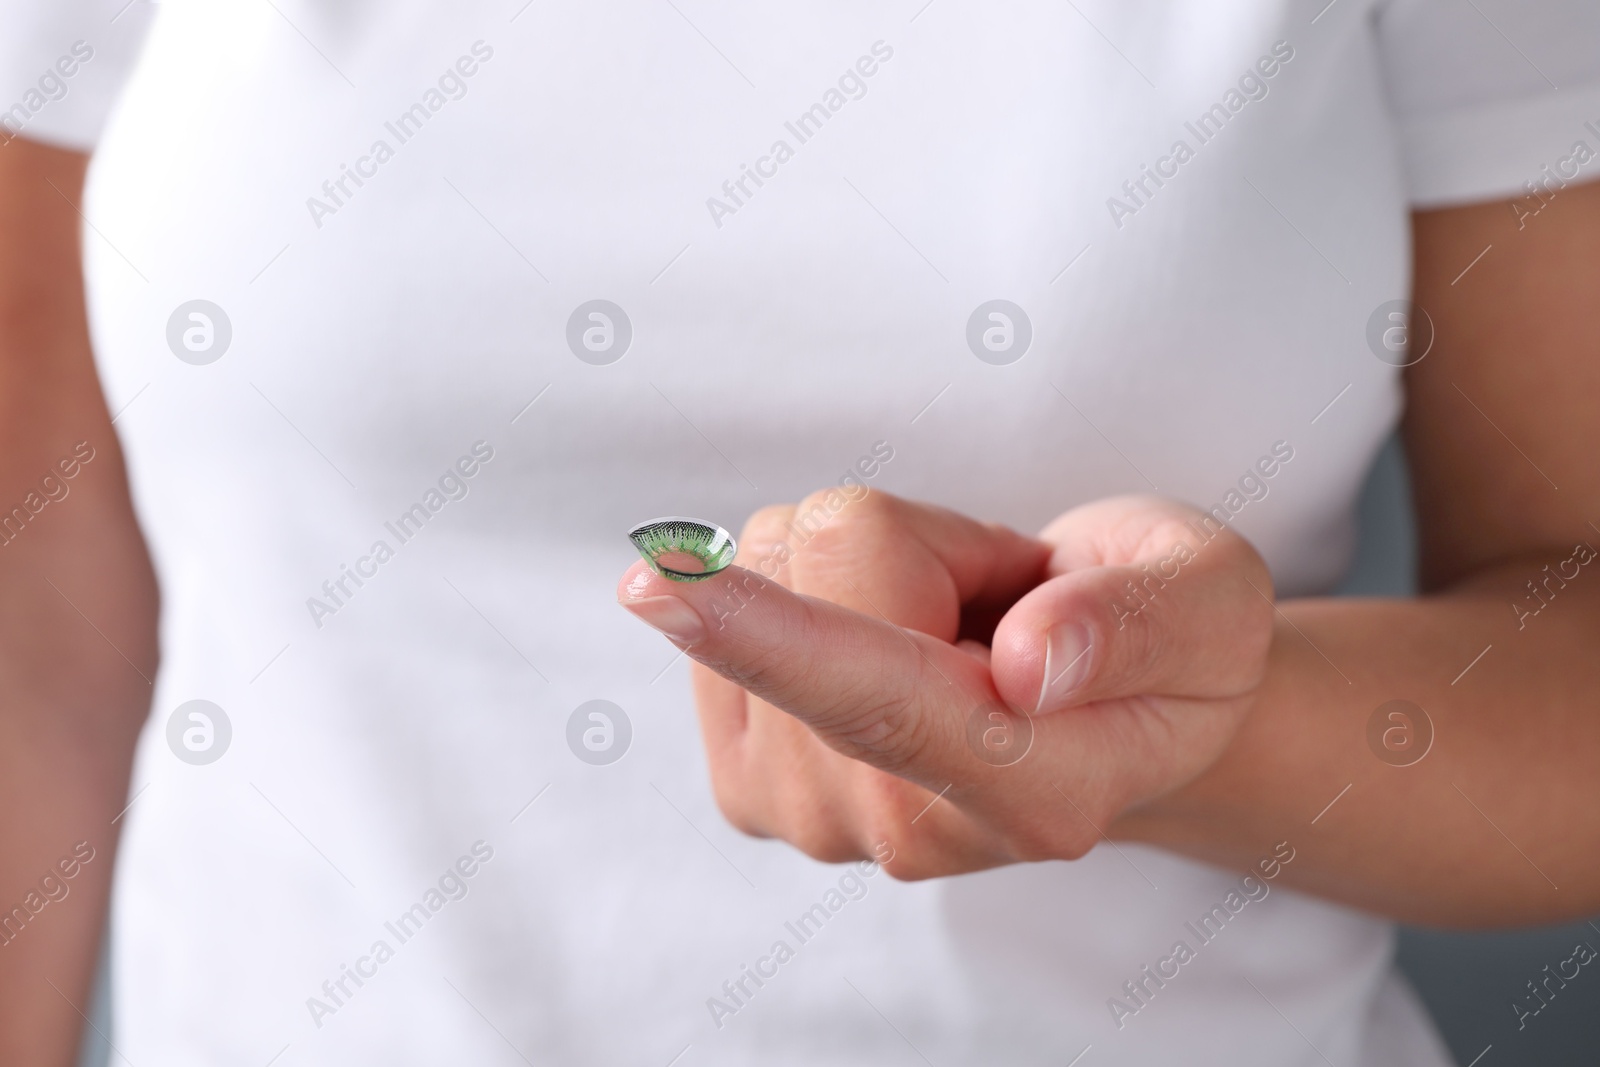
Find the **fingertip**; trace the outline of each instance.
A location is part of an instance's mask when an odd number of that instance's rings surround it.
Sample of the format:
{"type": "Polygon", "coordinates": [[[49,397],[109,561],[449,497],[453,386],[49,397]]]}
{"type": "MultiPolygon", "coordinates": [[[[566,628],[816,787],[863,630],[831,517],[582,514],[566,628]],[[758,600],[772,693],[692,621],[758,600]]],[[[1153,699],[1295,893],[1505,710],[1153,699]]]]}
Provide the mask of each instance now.
{"type": "Polygon", "coordinates": [[[793,615],[792,595],[755,573],[734,565],[701,579],[689,581],[669,579],[641,561],[630,566],[619,581],[617,595],[620,605],[682,647],[693,645],[701,661],[731,653],[738,645],[769,638],[776,622],[793,615]],[[746,612],[746,607],[762,600],[762,608],[746,612]],[[729,625],[737,617],[737,626],[729,625]]]}
{"type": "MultiPolygon", "coordinates": [[[[631,565],[622,575],[617,588],[618,603],[637,618],[661,633],[680,648],[701,647],[712,631],[711,623],[717,620],[716,597],[703,588],[709,582],[689,582],[673,580],[657,572],[642,560],[631,565]]],[[[741,573],[738,568],[729,568],[730,572],[741,573]]]]}
{"type": "Polygon", "coordinates": [[[1094,612],[1087,600],[1091,579],[1081,574],[1062,576],[1045,583],[1017,603],[997,625],[990,668],[997,688],[1009,705],[1030,716],[1044,715],[1083,703],[1097,669],[1104,660],[1094,612]]]}
{"type": "Polygon", "coordinates": [[[1033,714],[1043,714],[1068,707],[1079,702],[1095,666],[1095,638],[1089,626],[1083,622],[1069,619],[1052,625],[1045,635],[1045,654],[1041,685],[1033,714]]]}
{"type": "Polygon", "coordinates": [[[643,599],[654,594],[649,591],[652,585],[651,578],[664,581],[643,559],[635,560],[625,571],[618,582],[616,593],[619,604],[632,600],[643,599]]]}
{"type": "Polygon", "coordinates": [[[999,694],[1008,706],[1030,716],[1035,714],[1045,674],[1048,651],[1047,628],[1035,613],[1023,611],[1024,605],[1019,603],[997,626],[991,650],[989,664],[994,683],[999,694]]]}
{"type": "Polygon", "coordinates": [[[617,599],[622,603],[657,597],[670,596],[701,605],[725,598],[735,586],[747,590],[757,590],[767,583],[756,574],[740,566],[729,566],[720,571],[696,580],[677,580],[663,576],[642,559],[629,566],[620,579],[617,588],[617,599]]]}

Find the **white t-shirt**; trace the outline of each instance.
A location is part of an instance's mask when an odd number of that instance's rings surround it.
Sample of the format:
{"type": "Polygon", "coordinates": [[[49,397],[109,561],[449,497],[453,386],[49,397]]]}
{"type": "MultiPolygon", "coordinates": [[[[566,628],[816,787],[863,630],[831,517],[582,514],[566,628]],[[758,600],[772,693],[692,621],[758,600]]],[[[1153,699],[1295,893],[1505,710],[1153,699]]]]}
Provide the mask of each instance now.
{"type": "MultiPolygon", "coordinates": [[[[1397,371],[1368,345],[1369,322],[1408,291],[1408,208],[1506,196],[1557,167],[1587,178],[1575,144],[1599,145],[1600,14],[1585,0],[1139,3],[654,3],[168,0],[104,135],[85,208],[96,346],[164,588],[163,664],[126,814],[114,918],[115,1044],[136,1064],[771,1064],[1444,1064],[1448,1059],[1392,965],[1387,923],[1255,880],[1151,850],[1101,847],[1086,857],[906,886],[870,868],[831,868],[729,829],[712,802],[681,657],[613,604],[630,524],[660,514],[700,515],[736,527],[751,510],[856,476],[879,488],[1033,531],[1067,507],[1112,493],[1151,490],[1223,511],[1265,553],[1284,596],[1326,589],[1347,566],[1354,494],[1401,406],[1397,371]]],[[[147,5],[5,1],[0,102],[21,101],[26,135],[75,146],[95,141],[147,5]],[[26,95],[81,40],[96,53],[37,99],[26,95]]],[[[1280,850],[1313,853],[1338,813],[1314,826],[1308,810],[1280,850]]]]}

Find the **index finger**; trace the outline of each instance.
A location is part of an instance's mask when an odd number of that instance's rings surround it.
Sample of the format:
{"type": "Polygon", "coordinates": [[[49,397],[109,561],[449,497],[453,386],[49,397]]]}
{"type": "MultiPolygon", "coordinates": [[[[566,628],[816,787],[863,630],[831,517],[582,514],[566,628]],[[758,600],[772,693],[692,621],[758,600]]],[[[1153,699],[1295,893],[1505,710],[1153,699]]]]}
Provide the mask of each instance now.
{"type": "Polygon", "coordinates": [[[971,771],[971,757],[961,738],[972,709],[997,700],[987,670],[978,660],[950,644],[829,602],[795,593],[742,568],[732,567],[710,580],[684,584],[661,577],[641,562],[629,569],[618,588],[619,602],[708,668],[800,720],[837,751],[925,785],[940,778],[936,789],[971,771]]]}

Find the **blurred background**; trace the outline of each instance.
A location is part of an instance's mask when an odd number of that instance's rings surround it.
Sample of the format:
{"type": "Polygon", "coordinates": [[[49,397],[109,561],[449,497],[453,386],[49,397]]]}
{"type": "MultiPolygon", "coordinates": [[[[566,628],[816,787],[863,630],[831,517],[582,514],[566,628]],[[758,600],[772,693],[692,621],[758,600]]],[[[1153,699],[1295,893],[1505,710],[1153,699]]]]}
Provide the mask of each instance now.
{"type": "MultiPolygon", "coordinates": [[[[1600,977],[1589,977],[1587,968],[1520,1029],[1512,1002],[1527,994],[1527,983],[1572,955],[1574,946],[1583,940],[1600,949],[1600,919],[1591,922],[1505,933],[1462,934],[1407,927],[1400,934],[1399,962],[1435,1018],[1460,1067],[1590,1067],[1600,1061],[1600,977]]],[[[1415,590],[1414,542],[1409,488],[1401,445],[1392,438],[1379,455],[1365,485],[1359,510],[1361,532],[1355,562],[1339,592],[1343,595],[1407,595],[1415,590]]],[[[113,1049],[109,1020],[109,996],[103,960],[80,1067],[106,1067],[127,1062],[113,1049]]]]}

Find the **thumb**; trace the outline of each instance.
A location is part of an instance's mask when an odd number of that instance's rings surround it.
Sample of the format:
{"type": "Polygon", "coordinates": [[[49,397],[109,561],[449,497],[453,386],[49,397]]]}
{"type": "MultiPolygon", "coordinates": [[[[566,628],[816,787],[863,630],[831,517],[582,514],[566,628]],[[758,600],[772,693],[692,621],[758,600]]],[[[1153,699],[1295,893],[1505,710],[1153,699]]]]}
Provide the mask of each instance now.
{"type": "Polygon", "coordinates": [[[1101,566],[1072,571],[1043,583],[1014,605],[997,628],[991,661],[994,684],[1008,703],[1039,715],[1101,700],[1147,695],[1210,698],[1237,696],[1259,683],[1272,630],[1271,578],[1253,549],[1232,553],[1219,544],[1167,579],[1148,566],[1101,566]]]}

